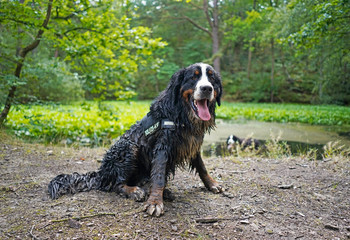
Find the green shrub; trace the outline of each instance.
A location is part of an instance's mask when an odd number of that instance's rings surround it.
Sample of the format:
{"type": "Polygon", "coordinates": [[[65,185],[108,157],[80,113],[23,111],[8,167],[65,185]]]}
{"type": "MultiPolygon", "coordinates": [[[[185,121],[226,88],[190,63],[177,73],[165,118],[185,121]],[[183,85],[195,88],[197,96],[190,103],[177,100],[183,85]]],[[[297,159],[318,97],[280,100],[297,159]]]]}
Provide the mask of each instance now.
{"type": "Polygon", "coordinates": [[[60,62],[55,59],[47,60],[31,65],[26,66],[23,71],[22,77],[26,83],[26,84],[19,87],[16,93],[20,102],[40,102],[45,101],[60,102],[64,102],[80,100],[83,98],[84,92],[78,74],[74,74],[70,72],[68,66],[64,62],[60,62]]]}

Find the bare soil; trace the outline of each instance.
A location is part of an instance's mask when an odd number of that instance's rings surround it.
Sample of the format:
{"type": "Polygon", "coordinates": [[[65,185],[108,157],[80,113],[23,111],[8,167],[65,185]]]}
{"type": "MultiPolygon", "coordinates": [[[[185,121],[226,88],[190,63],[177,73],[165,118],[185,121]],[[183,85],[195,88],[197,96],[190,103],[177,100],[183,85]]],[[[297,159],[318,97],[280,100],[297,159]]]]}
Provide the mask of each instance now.
{"type": "Polygon", "coordinates": [[[84,148],[77,149],[24,143],[2,133],[0,144],[0,239],[350,239],[350,159],[338,158],[322,161],[311,161],[306,158],[296,157],[287,157],[270,159],[258,157],[240,158],[236,157],[212,158],[205,159],[206,166],[214,177],[228,190],[223,194],[215,194],[208,192],[195,174],[185,170],[179,170],[168,186],[175,198],[173,201],[165,201],[165,214],[158,218],[149,216],[142,211],[143,203],[124,198],[116,194],[94,191],[64,196],[56,200],[49,199],[47,193],[47,185],[52,178],[61,173],[85,172],[97,169],[105,150],[103,147],[94,149],[84,148]]]}

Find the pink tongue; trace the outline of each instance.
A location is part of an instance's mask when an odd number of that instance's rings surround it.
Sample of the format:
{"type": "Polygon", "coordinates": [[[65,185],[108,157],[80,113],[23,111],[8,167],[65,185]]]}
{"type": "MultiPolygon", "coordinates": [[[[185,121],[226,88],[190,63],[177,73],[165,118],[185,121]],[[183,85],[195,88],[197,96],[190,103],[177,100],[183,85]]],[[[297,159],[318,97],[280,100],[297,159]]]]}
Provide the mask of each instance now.
{"type": "Polygon", "coordinates": [[[207,106],[207,100],[205,99],[201,100],[197,100],[198,116],[202,119],[200,120],[207,121],[211,119],[211,114],[210,116],[209,110],[207,106]]]}

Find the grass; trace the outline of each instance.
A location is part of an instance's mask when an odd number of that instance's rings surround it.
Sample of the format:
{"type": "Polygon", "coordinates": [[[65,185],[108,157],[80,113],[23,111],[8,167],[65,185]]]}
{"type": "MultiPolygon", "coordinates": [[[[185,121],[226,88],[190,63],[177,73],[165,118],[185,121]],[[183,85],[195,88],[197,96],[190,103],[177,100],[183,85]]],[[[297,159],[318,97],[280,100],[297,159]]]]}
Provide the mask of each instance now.
{"type": "MultiPolygon", "coordinates": [[[[69,144],[74,143],[78,143],[89,146],[98,145],[106,141],[108,142],[123,134],[132,125],[143,117],[149,110],[150,101],[133,101],[129,102],[120,101],[116,102],[85,102],[73,103],[69,105],[19,105],[12,109],[5,124],[17,136],[24,138],[37,140],[48,143],[56,143],[62,141],[69,144]]],[[[264,104],[242,103],[229,103],[225,102],[217,109],[217,118],[226,119],[237,119],[242,118],[250,120],[282,122],[297,122],[322,125],[350,125],[350,108],[338,106],[319,106],[292,104],[264,104]]]]}
{"type": "Polygon", "coordinates": [[[253,103],[228,103],[224,102],[222,106],[217,113],[217,118],[228,119],[233,119],[244,118],[249,120],[253,120],[269,122],[296,122],[317,125],[350,125],[350,108],[341,106],[329,105],[312,105],[290,104],[271,104],[263,103],[259,104],[253,103]]]}
{"type": "Polygon", "coordinates": [[[84,102],[82,103],[76,103],[69,105],[38,105],[30,106],[22,105],[18,106],[10,112],[6,125],[8,127],[14,131],[15,135],[25,138],[29,138],[40,139],[44,142],[50,142],[57,143],[63,139],[68,143],[79,142],[84,145],[98,145],[103,141],[107,139],[113,139],[123,134],[133,124],[148,112],[149,102],[106,102],[99,104],[96,102],[84,102]]]}

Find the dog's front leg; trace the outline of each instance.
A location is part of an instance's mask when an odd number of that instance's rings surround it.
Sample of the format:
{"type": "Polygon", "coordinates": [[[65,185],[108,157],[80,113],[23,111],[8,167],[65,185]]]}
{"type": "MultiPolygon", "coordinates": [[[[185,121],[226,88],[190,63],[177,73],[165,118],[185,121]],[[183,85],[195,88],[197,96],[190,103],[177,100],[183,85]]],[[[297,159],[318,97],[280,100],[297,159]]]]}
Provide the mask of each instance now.
{"type": "Polygon", "coordinates": [[[206,169],[200,153],[197,154],[197,155],[191,162],[192,167],[195,168],[199,175],[206,188],[214,193],[220,193],[225,191],[225,189],[216,182],[208,173],[206,169]]]}
{"type": "Polygon", "coordinates": [[[167,155],[164,150],[158,152],[154,159],[152,160],[151,177],[150,195],[144,207],[144,211],[146,211],[149,215],[153,215],[158,217],[164,213],[163,194],[166,182],[166,175],[167,155]]]}

